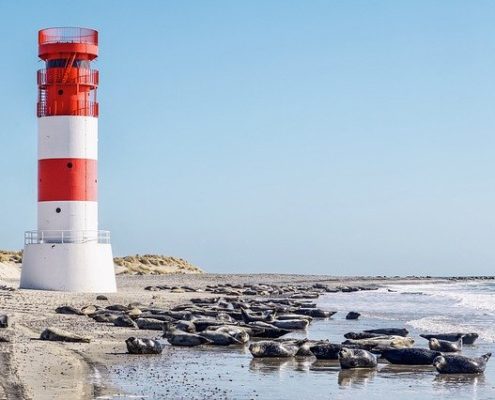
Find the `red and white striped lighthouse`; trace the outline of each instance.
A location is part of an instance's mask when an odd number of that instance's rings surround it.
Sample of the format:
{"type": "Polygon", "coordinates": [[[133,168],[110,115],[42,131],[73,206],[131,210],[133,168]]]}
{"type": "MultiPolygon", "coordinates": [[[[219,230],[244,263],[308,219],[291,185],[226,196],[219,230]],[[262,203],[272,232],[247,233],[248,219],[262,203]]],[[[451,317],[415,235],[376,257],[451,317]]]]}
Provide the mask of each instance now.
{"type": "Polygon", "coordinates": [[[46,63],[45,68],[38,71],[37,76],[39,94],[37,107],[38,125],[38,230],[26,232],[21,279],[21,288],[87,292],[112,292],[116,290],[113,260],[109,232],[98,230],[97,173],[98,147],[98,106],[96,94],[99,81],[98,71],[91,66],[98,55],[98,32],[92,29],[80,28],[49,28],[38,31],[39,57],[46,63]]]}

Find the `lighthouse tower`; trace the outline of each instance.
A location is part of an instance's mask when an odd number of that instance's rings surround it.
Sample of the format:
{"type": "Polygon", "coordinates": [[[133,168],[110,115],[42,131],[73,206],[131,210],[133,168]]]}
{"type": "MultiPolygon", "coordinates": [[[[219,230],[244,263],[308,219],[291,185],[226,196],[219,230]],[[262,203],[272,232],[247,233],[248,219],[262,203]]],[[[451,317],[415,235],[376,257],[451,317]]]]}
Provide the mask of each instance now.
{"type": "Polygon", "coordinates": [[[39,93],[37,106],[38,126],[38,230],[26,232],[20,288],[84,292],[115,292],[116,287],[112,252],[109,231],[98,231],[97,174],[98,144],[98,105],[96,95],[99,79],[98,71],[91,66],[98,55],[98,34],[95,30],[83,28],[48,28],[38,32],[39,56],[45,63],[45,68],[38,71],[37,78],[39,93]]]}

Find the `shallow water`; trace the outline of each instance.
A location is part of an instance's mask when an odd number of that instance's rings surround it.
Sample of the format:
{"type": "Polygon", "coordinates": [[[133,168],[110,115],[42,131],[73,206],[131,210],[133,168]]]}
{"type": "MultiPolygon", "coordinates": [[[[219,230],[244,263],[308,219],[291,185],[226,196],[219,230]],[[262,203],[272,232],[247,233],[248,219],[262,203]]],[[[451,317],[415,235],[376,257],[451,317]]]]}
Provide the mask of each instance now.
{"type": "MultiPolygon", "coordinates": [[[[125,363],[110,366],[113,385],[126,394],[115,398],[170,399],[354,399],[361,395],[368,400],[393,398],[408,399],[447,398],[464,399],[495,399],[495,359],[489,362],[484,376],[442,376],[437,374],[433,367],[412,367],[380,364],[377,371],[341,371],[337,361],[320,361],[310,358],[280,359],[265,360],[252,358],[246,347],[222,347],[180,348],[167,345],[161,356],[125,356],[125,363]]],[[[395,293],[386,290],[327,294],[319,299],[319,307],[339,312],[330,319],[314,321],[308,331],[289,335],[293,337],[308,337],[312,339],[327,339],[340,344],[345,332],[382,327],[407,327],[419,346],[426,347],[427,341],[419,337],[419,333],[437,331],[475,331],[480,333],[480,338],[473,346],[464,346],[463,355],[480,355],[495,349],[495,285],[482,283],[434,284],[389,286],[395,293]],[[345,314],[350,310],[362,312],[358,321],[345,321],[345,314]]]]}

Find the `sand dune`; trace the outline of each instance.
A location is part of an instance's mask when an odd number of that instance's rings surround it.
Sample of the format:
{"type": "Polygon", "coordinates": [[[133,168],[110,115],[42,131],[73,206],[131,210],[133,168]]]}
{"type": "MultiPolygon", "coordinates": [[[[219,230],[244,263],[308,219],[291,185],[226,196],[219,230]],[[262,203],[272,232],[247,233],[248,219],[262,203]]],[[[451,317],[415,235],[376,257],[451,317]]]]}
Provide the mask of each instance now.
{"type": "MultiPolygon", "coordinates": [[[[143,275],[151,274],[155,275],[172,274],[193,274],[204,273],[201,269],[195,266],[183,259],[175,257],[159,255],[140,255],[120,257],[114,258],[115,268],[116,274],[143,275]]],[[[9,279],[15,279],[20,277],[20,271],[22,260],[22,252],[4,251],[0,249],[0,278],[9,279]]]]}

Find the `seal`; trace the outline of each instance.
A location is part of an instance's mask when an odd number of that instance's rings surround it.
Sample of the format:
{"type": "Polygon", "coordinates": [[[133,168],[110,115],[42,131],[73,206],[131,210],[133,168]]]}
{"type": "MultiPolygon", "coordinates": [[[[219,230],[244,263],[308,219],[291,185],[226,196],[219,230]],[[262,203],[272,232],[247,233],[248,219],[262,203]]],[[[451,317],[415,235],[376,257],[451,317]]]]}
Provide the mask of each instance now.
{"type": "Polygon", "coordinates": [[[155,340],[151,339],[144,339],[140,338],[130,337],[125,342],[127,347],[128,353],[133,354],[158,354],[162,353],[163,348],[162,344],[155,340]]]}
{"type": "Polygon", "coordinates": [[[377,360],[376,356],[369,352],[365,350],[361,349],[350,349],[345,347],[340,350],[338,356],[340,364],[342,369],[367,368],[377,368],[377,360]]]}
{"type": "Polygon", "coordinates": [[[304,330],[308,327],[309,323],[309,321],[304,319],[290,319],[286,320],[276,320],[270,323],[274,326],[281,329],[296,330],[304,330]]]}
{"type": "Polygon", "coordinates": [[[434,359],[433,364],[440,374],[480,374],[484,372],[487,363],[491,356],[491,352],[476,358],[471,358],[459,355],[447,355],[439,356],[434,359]]]}
{"type": "Polygon", "coordinates": [[[198,335],[206,339],[211,343],[208,344],[227,346],[233,344],[243,344],[233,336],[226,332],[206,330],[198,335]]]}
{"type": "Polygon", "coordinates": [[[339,344],[323,343],[319,343],[310,347],[311,352],[317,359],[328,360],[338,360],[339,356],[339,352],[344,348],[339,344]]]}
{"type": "Polygon", "coordinates": [[[455,332],[453,333],[446,333],[424,334],[420,334],[420,336],[428,340],[432,338],[454,342],[456,342],[462,337],[463,344],[469,345],[473,344],[479,336],[477,333],[473,332],[469,333],[455,332]]]}
{"type": "Polygon", "coordinates": [[[381,352],[381,356],[391,363],[393,364],[412,365],[432,365],[435,358],[441,355],[441,352],[420,348],[407,348],[403,349],[386,349],[381,352]]]}
{"type": "Polygon", "coordinates": [[[351,311],[346,316],[346,320],[357,320],[361,315],[361,314],[357,312],[351,311]]]}
{"type": "Polygon", "coordinates": [[[233,326],[223,326],[216,329],[214,331],[226,333],[228,334],[237,340],[240,344],[244,344],[248,342],[250,338],[249,334],[246,330],[239,327],[233,326]]]}
{"type": "Polygon", "coordinates": [[[414,343],[414,339],[410,337],[394,336],[380,336],[376,337],[367,339],[348,339],[341,344],[346,345],[356,345],[360,347],[364,347],[368,349],[374,349],[375,347],[382,348],[390,347],[397,348],[410,348],[414,343]]]}
{"type": "Polygon", "coordinates": [[[429,341],[429,349],[444,352],[458,352],[462,350],[462,338],[460,338],[457,342],[453,342],[431,338],[429,341]]]}
{"type": "Polygon", "coordinates": [[[407,329],[401,328],[381,328],[379,329],[375,329],[365,330],[362,332],[369,333],[374,333],[389,336],[401,336],[405,337],[407,336],[409,332],[407,329]]]}
{"type": "Polygon", "coordinates": [[[176,346],[189,346],[187,347],[197,346],[203,344],[212,343],[208,339],[197,334],[192,333],[188,333],[180,330],[175,329],[171,323],[165,322],[163,325],[163,337],[167,339],[170,344],[176,346]]]}
{"type": "Polygon", "coordinates": [[[377,333],[356,332],[355,332],[348,332],[343,335],[347,339],[355,339],[353,340],[366,339],[379,337],[384,335],[377,333]]]}
{"type": "Polygon", "coordinates": [[[299,347],[289,342],[284,343],[272,341],[259,341],[253,343],[249,346],[249,350],[254,358],[279,357],[294,357],[299,349],[299,347]]]}

